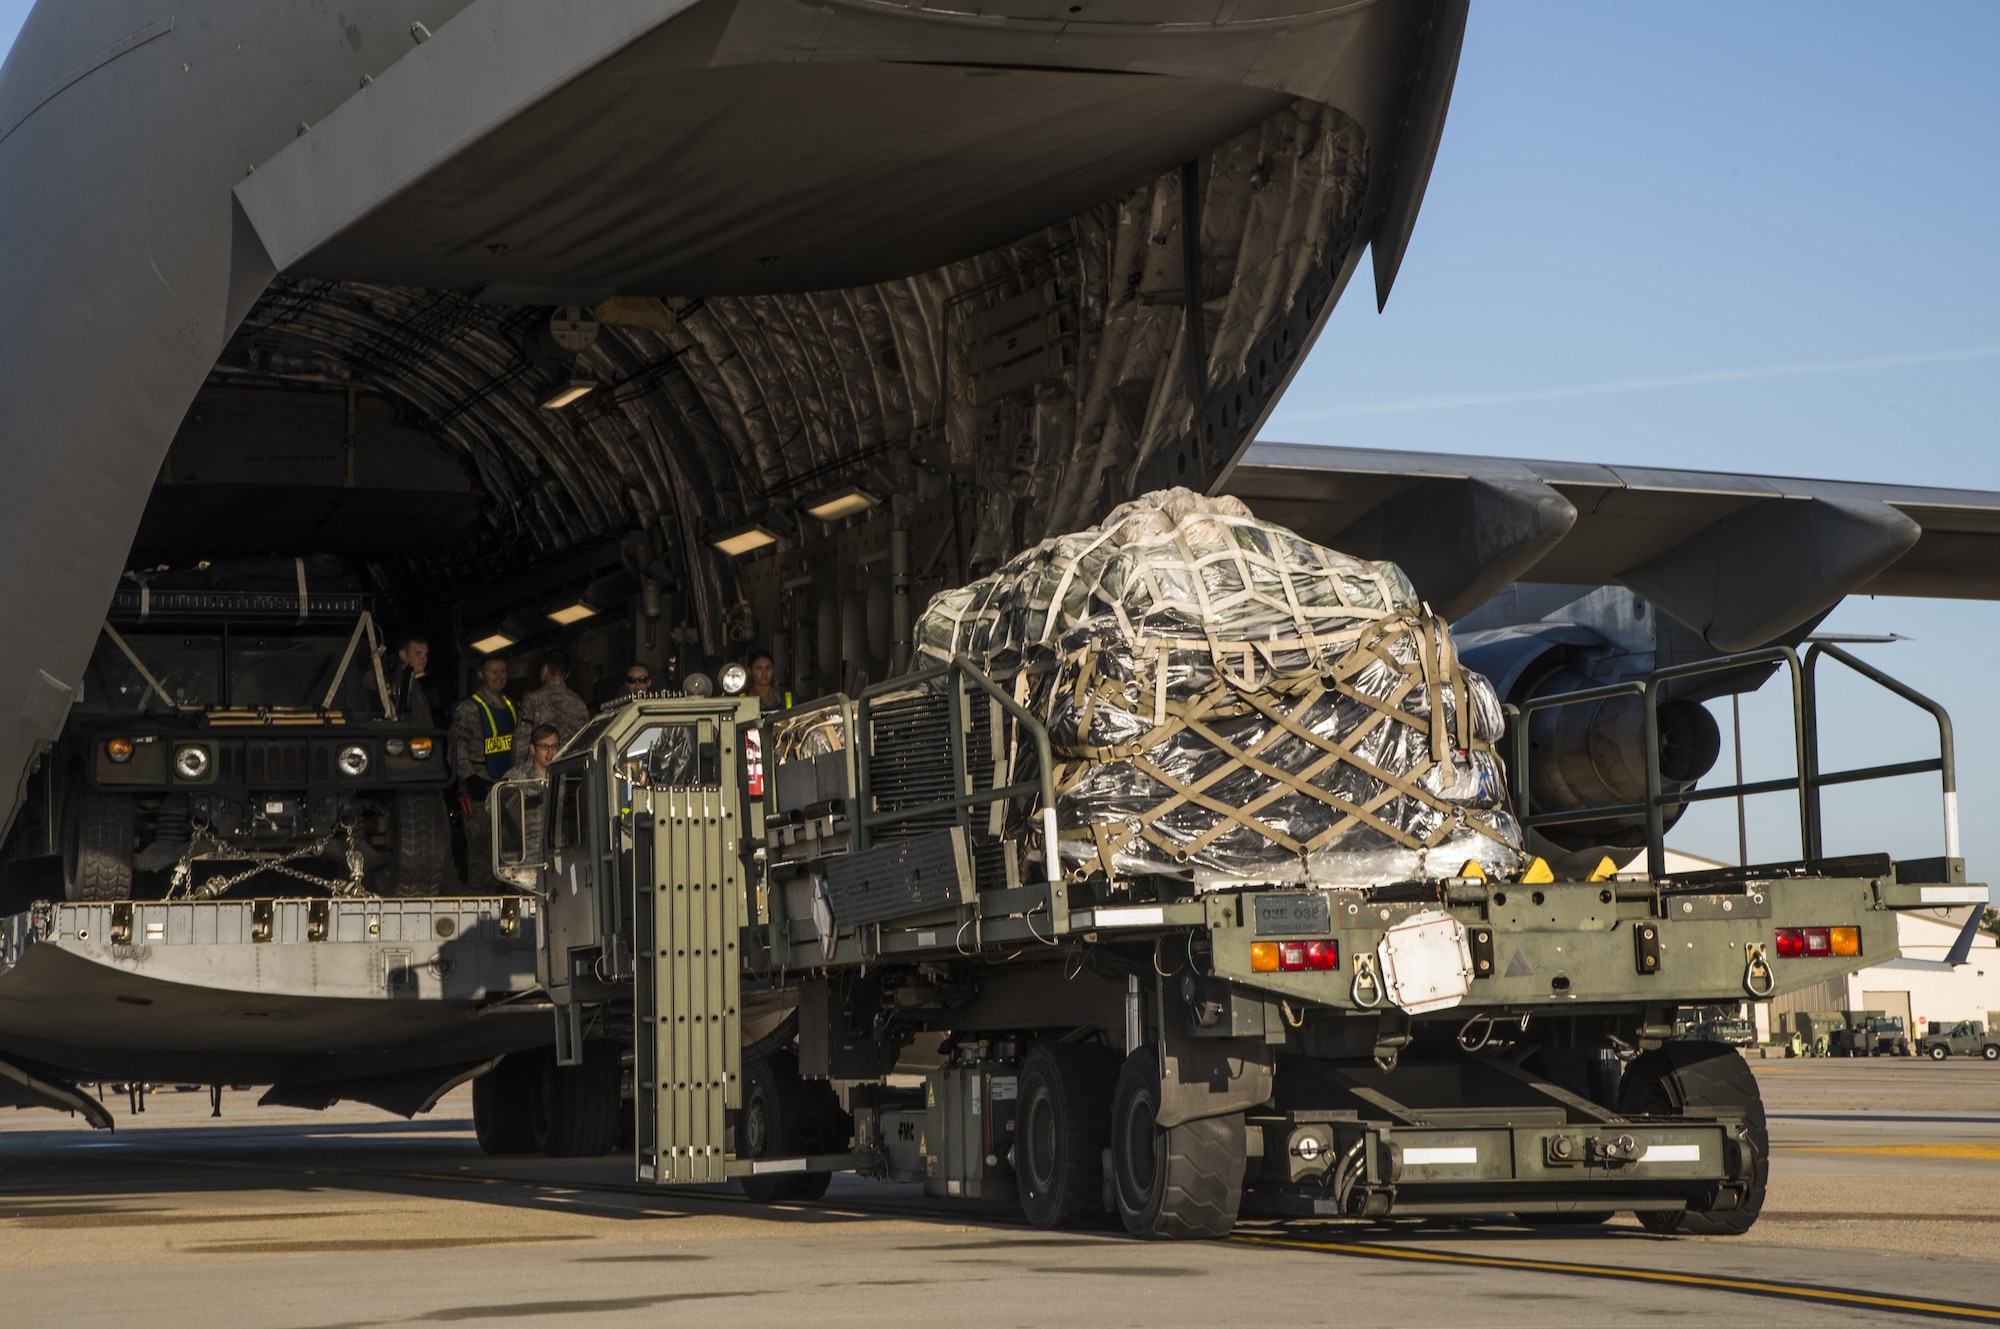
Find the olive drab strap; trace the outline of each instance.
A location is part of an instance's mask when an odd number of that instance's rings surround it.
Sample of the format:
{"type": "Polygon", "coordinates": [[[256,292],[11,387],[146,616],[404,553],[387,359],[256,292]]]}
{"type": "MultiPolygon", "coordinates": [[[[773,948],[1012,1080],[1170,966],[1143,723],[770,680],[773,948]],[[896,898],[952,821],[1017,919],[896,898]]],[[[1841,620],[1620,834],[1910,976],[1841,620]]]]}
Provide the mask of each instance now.
{"type": "MultiPolygon", "coordinates": [[[[1378,619],[1351,641],[1326,673],[1290,676],[1247,690],[1218,665],[1213,683],[1192,698],[1171,700],[1155,674],[1151,690],[1162,718],[1143,736],[1116,746],[1058,746],[1057,788],[1065,792],[1102,762],[1127,761],[1171,793],[1148,811],[1119,823],[1099,821],[1063,832],[1063,839],[1087,842],[1095,851],[1095,866],[1109,875],[1114,857],[1142,838],[1176,861],[1186,862],[1232,829],[1246,829],[1303,858],[1364,824],[1407,849],[1430,849],[1464,829],[1511,847],[1506,835],[1425,786],[1424,775],[1457,752],[1492,751],[1471,729],[1468,689],[1447,629],[1426,606],[1415,613],[1378,619]],[[1370,738],[1387,725],[1406,725],[1426,733],[1428,757],[1409,770],[1393,771],[1362,754],[1370,738]],[[1192,733],[1226,759],[1197,781],[1182,780],[1146,756],[1184,731],[1192,733]],[[1332,823],[1302,842],[1258,817],[1269,805],[1296,794],[1317,800],[1338,814],[1332,823]],[[1337,737],[1312,728],[1298,719],[1331,694],[1365,707],[1363,721],[1337,737]],[[1444,814],[1433,831],[1418,836],[1383,814],[1385,806],[1404,797],[1444,814]],[[1214,824],[1192,837],[1173,837],[1159,830],[1160,820],[1186,804],[1215,814],[1214,824]],[[1215,786],[1246,768],[1268,781],[1266,791],[1241,806],[1214,795],[1215,786]],[[1367,777],[1375,792],[1358,802],[1327,788],[1321,778],[1343,765],[1367,777]],[[1260,737],[1245,746],[1233,742],[1213,722],[1254,714],[1269,722],[1260,737]],[[1318,750],[1310,762],[1288,769],[1266,758],[1271,747],[1292,739],[1318,750]],[[1394,685],[1381,696],[1357,686],[1355,677],[1376,664],[1394,672],[1394,685]],[[1407,708],[1417,694],[1424,698],[1424,716],[1407,708]]],[[[1086,732],[1096,706],[1129,700],[1131,687],[1097,668],[1097,649],[1085,646],[1067,658],[1080,732],[1086,732]]],[[[1215,651],[1213,642],[1151,643],[1151,669],[1163,672],[1174,650],[1215,651]]],[[[1240,659],[1246,644],[1232,643],[1226,655],[1240,659]]]]}

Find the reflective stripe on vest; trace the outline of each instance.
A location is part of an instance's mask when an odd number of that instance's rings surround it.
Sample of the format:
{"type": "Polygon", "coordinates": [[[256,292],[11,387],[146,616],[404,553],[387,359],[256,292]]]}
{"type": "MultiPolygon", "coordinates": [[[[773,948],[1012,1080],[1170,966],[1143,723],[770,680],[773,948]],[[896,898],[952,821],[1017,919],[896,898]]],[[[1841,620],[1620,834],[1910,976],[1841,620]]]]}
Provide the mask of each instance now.
{"type": "Polygon", "coordinates": [[[503,695],[502,700],[505,706],[509,722],[505,733],[499,728],[497,715],[490,705],[479,693],[475,692],[472,698],[479,706],[485,720],[487,735],[484,740],[485,765],[489,777],[497,780],[505,777],[512,769],[512,756],[513,738],[518,716],[512,701],[503,695]]]}

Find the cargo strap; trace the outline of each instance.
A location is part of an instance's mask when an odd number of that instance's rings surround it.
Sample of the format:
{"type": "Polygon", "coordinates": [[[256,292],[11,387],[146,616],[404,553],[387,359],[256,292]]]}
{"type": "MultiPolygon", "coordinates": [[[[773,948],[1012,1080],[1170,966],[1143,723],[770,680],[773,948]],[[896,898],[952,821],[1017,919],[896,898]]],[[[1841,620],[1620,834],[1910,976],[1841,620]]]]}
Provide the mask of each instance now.
{"type": "MultiPolygon", "coordinates": [[[[1357,631],[1323,672],[1276,676],[1244,686],[1240,672],[1224,670],[1214,643],[1196,639],[1141,642],[1133,658],[1152,662],[1154,724],[1147,733],[1128,743],[1107,746],[1069,745],[1058,748],[1057,788],[1066,793],[1095,765],[1123,760],[1172,792],[1143,815],[1063,831],[1063,838],[1093,844],[1099,869],[1110,875],[1114,856],[1142,838],[1177,862],[1186,862],[1233,829],[1245,829],[1303,858],[1363,825],[1406,848],[1427,851],[1461,830],[1472,830],[1511,850],[1515,847],[1499,830],[1423,786],[1422,777],[1457,752],[1491,751],[1472,729],[1470,692],[1446,627],[1427,608],[1383,618],[1357,631]],[[1361,754],[1382,727],[1400,724],[1428,731],[1428,757],[1403,773],[1393,772],[1361,754]],[[1146,755],[1185,730],[1228,759],[1197,781],[1182,781],[1146,755]],[[1260,812],[1292,794],[1313,798],[1340,814],[1330,825],[1303,842],[1260,820],[1260,812]],[[1185,700],[1169,699],[1163,677],[1179,651],[1206,652],[1217,664],[1213,683],[1185,700]],[[1365,706],[1367,718],[1340,736],[1318,733],[1303,721],[1313,706],[1331,695],[1365,706]],[[1384,809],[1397,798],[1408,798],[1443,814],[1438,826],[1422,837],[1390,821],[1384,809]],[[1239,807],[1213,795],[1214,786],[1247,767],[1272,783],[1267,791],[1239,807]],[[1216,815],[1215,824],[1188,839],[1174,838],[1157,828],[1162,818],[1188,804],[1216,815]],[[1342,764],[1370,778],[1377,792],[1359,803],[1322,786],[1317,779],[1342,764]],[[1240,747],[1222,734],[1214,722],[1260,714],[1270,724],[1256,741],[1240,747]],[[1269,759],[1272,747],[1292,739],[1319,750],[1312,762],[1287,771],[1269,759]],[[1395,682],[1380,697],[1356,683],[1365,670],[1391,670],[1395,682]]],[[[1100,703],[1132,710],[1142,687],[1101,672],[1098,649],[1088,645],[1070,654],[1065,665],[1080,732],[1086,732],[1100,703]]],[[[1297,642],[1236,644],[1243,660],[1253,651],[1296,649],[1297,642]]]]}

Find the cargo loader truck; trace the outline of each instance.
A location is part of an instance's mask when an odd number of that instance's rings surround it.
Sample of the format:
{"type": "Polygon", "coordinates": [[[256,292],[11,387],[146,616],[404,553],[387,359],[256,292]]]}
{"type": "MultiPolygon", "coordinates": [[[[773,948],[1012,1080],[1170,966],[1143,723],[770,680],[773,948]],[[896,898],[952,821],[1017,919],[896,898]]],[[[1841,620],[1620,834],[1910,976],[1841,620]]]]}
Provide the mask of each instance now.
{"type": "Polygon", "coordinates": [[[502,1152],[534,1138],[602,1152],[629,1129],[637,1178],[660,1187],[731,1181],[764,1200],[817,1197],[837,1170],[922,1183],[929,1194],[1015,1202],[1035,1226],[1121,1222],[1140,1237],[1220,1237],[1244,1214],[1366,1218],[1511,1214],[1530,1222],[1591,1222],[1628,1210],[1655,1233],[1741,1234],[1757,1220],[1770,1168],[1769,1136],[1754,1077],[1734,1047],[1674,1037],[1677,1007],[1769,999],[1897,956],[1897,910],[1984,901],[1958,857],[1950,722],[1940,707],[1835,647],[1751,651],[1510,707],[1508,794],[1524,827],[1620,816],[1644,824],[1647,850],[1632,866],[1559,881],[1540,858],[1504,875],[1470,860],[1449,876],[1381,883],[1208,883],[1066,870],[1054,851],[1059,772],[1046,730],[1014,694],[962,659],[768,716],[748,697],[650,695],[598,716],[568,744],[543,783],[495,788],[495,854],[504,874],[541,899],[540,977],[558,1026],[555,1079],[515,1076],[506,1060],[475,1085],[481,1141],[502,1152]],[[1695,791],[1662,779],[1658,700],[1678,679],[1749,668],[1775,670],[1793,689],[1795,776],[1695,791]],[[1639,708],[1645,797],[1616,807],[1536,811],[1532,713],[1606,702],[1639,708]],[[1945,854],[1924,861],[1822,855],[1819,792],[1828,785],[1936,771],[1945,789],[1945,854]],[[1820,770],[1814,676],[1830,660],[1931,712],[1941,748],[1929,761],[1833,772],[1820,770]],[[1777,792],[1797,799],[1803,855],[1796,861],[1675,876],[1664,872],[1664,827],[1691,801],[1777,792]]]}

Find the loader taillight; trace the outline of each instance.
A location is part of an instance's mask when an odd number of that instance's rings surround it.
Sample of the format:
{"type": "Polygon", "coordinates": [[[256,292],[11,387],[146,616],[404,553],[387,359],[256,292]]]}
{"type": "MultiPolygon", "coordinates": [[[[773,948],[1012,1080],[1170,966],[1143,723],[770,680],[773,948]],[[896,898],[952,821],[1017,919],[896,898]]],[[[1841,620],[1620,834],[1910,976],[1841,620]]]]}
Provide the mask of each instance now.
{"type": "Polygon", "coordinates": [[[1330,940],[1292,941],[1277,943],[1279,970],[1286,971],[1330,970],[1338,967],[1338,955],[1337,942],[1330,940]]]}
{"type": "Polygon", "coordinates": [[[1258,973],[1330,970],[1338,968],[1338,943],[1333,940],[1257,942],[1251,945],[1251,970],[1258,973]]]}
{"type": "Polygon", "coordinates": [[[1777,930],[1775,936],[1775,952],[1780,958],[1825,958],[1831,956],[1853,957],[1861,955],[1860,932],[1856,926],[1836,927],[1782,928],[1777,930]]]}

